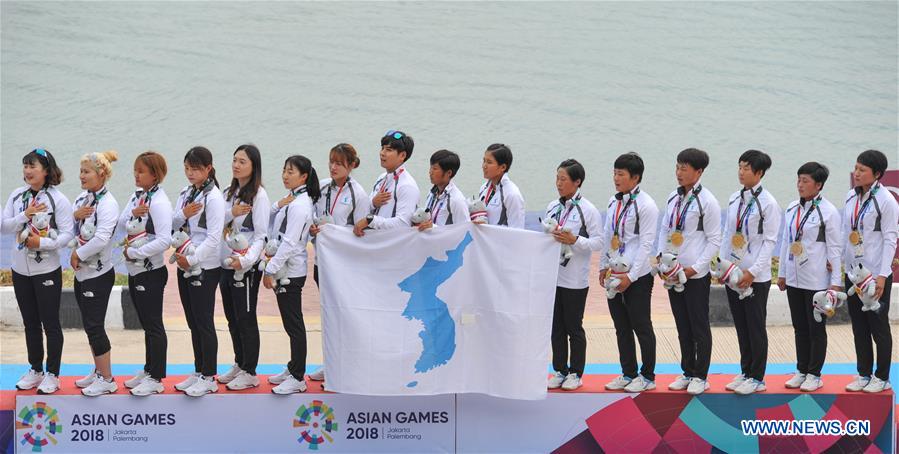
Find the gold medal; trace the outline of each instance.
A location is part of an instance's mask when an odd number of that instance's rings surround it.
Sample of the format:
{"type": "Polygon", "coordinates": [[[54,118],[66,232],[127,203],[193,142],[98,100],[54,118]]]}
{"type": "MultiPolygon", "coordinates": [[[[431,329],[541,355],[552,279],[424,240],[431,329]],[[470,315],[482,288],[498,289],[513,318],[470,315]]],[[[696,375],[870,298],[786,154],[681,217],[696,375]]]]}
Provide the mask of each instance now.
{"type": "Polygon", "coordinates": [[[861,243],[862,239],[860,232],[858,230],[853,230],[850,234],[849,236],[849,240],[852,245],[855,246],[859,245],[861,243]]]}
{"type": "Polygon", "coordinates": [[[802,255],[804,251],[804,247],[801,242],[797,241],[794,241],[790,246],[790,252],[792,256],[797,257],[801,256],[802,255]]]}
{"type": "Polygon", "coordinates": [[[734,249],[743,249],[746,245],[746,240],[745,236],[741,233],[735,233],[731,239],[731,243],[734,249]]]}
{"type": "Polygon", "coordinates": [[[621,241],[619,236],[617,234],[612,237],[610,244],[610,249],[613,251],[618,251],[621,245],[621,241]]]}
{"type": "Polygon", "coordinates": [[[681,231],[677,230],[669,234],[669,241],[673,246],[678,247],[682,246],[684,242],[684,236],[681,231]]]}

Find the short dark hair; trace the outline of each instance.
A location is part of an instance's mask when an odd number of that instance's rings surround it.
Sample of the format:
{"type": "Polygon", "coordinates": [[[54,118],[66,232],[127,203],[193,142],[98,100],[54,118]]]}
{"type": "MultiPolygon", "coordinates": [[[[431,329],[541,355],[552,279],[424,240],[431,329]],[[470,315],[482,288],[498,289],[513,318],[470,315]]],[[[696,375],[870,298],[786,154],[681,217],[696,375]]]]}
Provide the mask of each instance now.
{"type": "Polygon", "coordinates": [[[573,159],[568,159],[559,164],[558,169],[564,169],[568,176],[572,181],[579,181],[578,186],[579,188],[582,185],[585,179],[585,169],[577,160],[573,159]]]}
{"type": "Polygon", "coordinates": [[[738,163],[745,162],[749,165],[754,173],[761,172],[763,176],[770,167],[771,167],[772,163],[770,156],[761,151],[755,150],[748,150],[741,155],[738,160],[738,163]]]}
{"type": "Polygon", "coordinates": [[[677,164],[685,164],[690,166],[696,170],[703,170],[708,167],[710,161],[709,156],[705,151],[695,148],[687,148],[679,153],[677,156],[677,164]]]}
{"type": "Polygon", "coordinates": [[[829,169],[825,166],[817,162],[812,161],[804,164],[797,170],[797,176],[808,175],[817,183],[821,184],[822,189],[829,176],[829,169]]]}
{"type": "Polygon", "coordinates": [[[486,152],[490,152],[492,156],[498,165],[506,165],[506,172],[510,171],[513,160],[513,156],[510,147],[501,143],[495,143],[487,146],[486,152]]]}
{"type": "Polygon", "coordinates": [[[381,139],[381,145],[382,147],[386,146],[399,152],[405,152],[406,154],[404,162],[411,158],[414,147],[414,141],[412,137],[401,131],[397,130],[388,130],[381,139]]]}
{"type": "Polygon", "coordinates": [[[615,161],[613,167],[615,169],[620,169],[628,171],[631,176],[635,175],[639,177],[639,182],[642,182],[642,178],[645,167],[642,158],[636,152],[629,152],[619,156],[615,161]]]}
{"type": "Polygon", "coordinates": [[[884,153],[877,150],[869,149],[858,155],[857,162],[858,163],[871,168],[877,180],[882,178],[888,166],[888,160],[884,153]]]}
{"type": "Polygon", "coordinates": [[[459,156],[453,152],[445,149],[441,149],[432,154],[430,158],[430,165],[437,164],[444,172],[448,171],[452,171],[452,177],[456,176],[461,165],[459,156]]]}
{"type": "Polygon", "coordinates": [[[38,162],[47,172],[44,184],[44,187],[56,186],[62,182],[63,176],[61,168],[57,165],[54,157],[50,152],[42,148],[36,148],[22,157],[22,165],[33,165],[38,162]]]}

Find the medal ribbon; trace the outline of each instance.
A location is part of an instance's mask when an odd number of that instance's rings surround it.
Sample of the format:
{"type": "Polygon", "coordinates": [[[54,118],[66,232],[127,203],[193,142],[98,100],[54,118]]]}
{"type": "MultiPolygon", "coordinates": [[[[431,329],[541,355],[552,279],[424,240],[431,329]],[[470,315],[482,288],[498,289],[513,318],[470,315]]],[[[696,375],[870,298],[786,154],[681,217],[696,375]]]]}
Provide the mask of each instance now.
{"type": "Polygon", "coordinates": [[[795,221],[795,229],[791,237],[795,239],[792,241],[800,241],[803,235],[803,228],[805,224],[809,218],[811,213],[815,211],[815,209],[821,201],[821,197],[820,195],[814,200],[813,200],[811,205],[800,222],[800,213],[802,209],[802,204],[798,204],[797,207],[795,221]]]}

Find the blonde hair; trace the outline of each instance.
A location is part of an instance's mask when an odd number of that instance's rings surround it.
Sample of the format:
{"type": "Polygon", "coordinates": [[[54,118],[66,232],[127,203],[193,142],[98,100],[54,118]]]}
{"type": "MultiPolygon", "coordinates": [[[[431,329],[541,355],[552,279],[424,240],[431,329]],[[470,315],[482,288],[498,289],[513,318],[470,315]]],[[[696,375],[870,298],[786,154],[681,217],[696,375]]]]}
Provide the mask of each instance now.
{"type": "Polygon", "coordinates": [[[113,150],[108,150],[103,152],[98,152],[88,153],[82,156],[81,160],[81,164],[88,164],[106,181],[112,176],[112,167],[111,163],[117,161],[118,157],[117,151],[113,150]]]}

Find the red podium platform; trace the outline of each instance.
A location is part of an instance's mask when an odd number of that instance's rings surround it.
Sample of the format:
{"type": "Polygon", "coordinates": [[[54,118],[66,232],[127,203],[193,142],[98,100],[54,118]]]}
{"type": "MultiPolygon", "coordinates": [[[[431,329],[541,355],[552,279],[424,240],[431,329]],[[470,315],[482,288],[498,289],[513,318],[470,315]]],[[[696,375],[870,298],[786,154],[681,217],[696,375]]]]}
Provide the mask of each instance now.
{"type": "Polygon", "coordinates": [[[711,389],[699,397],[666,390],[674,375],[658,375],[656,390],[635,395],[604,390],[603,385],[614,376],[588,375],[579,391],[550,391],[545,399],[534,401],[509,400],[474,394],[380,397],[328,393],[319,382],[310,382],[307,393],[284,396],[273,395],[267,382],[252,390],[233,392],[221,385],[218,393],[195,399],[174,391],[173,385],[185,377],[168,377],[165,394],[142,398],[131,396],[122,388],[115,395],[90,398],[81,396],[71,377],[63,377],[61,391],[48,397],[29,392],[0,391],[0,447],[19,452],[256,452],[316,451],[327,452],[453,451],[458,452],[785,452],[896,452],[896,410],[893,391],[873,395],[843,391],[852,376],[824,376],[826,386],[813,394],[782,387],[788,376],[766,376],[768,391],[749,396],[738,396],[723,389],[731,376],[710,376],[711,389]],[[777,435],[744,433],[744,421],[827,421],[836,432],[777,435]],[[852,420],[866,422],[860,427],[850,426],[852,420]]]}

